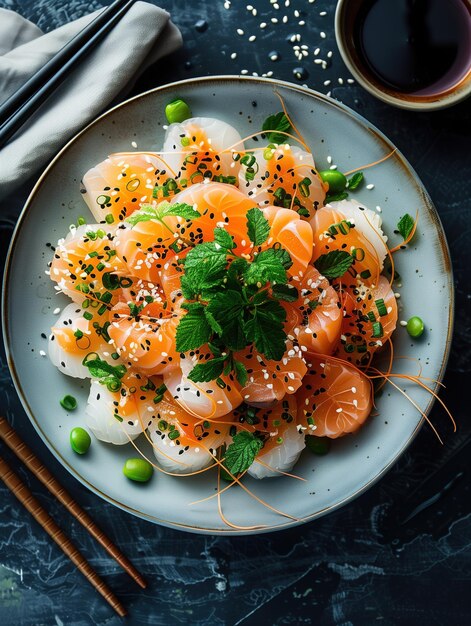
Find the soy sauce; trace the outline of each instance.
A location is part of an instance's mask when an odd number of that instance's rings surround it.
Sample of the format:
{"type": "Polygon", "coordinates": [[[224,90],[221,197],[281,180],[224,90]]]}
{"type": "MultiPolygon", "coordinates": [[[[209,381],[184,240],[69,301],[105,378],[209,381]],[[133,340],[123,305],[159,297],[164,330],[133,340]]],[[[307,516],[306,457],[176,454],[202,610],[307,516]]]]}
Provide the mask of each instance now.
{"type": "Polygon", "coordinates": [[[392,89],[403,93],[418,94],[435,94],[445,91],[458,83],[470,69],[471,61],[471,16],[470,5],[464,0],[367,0],[359,11],[355,25],[354,36],[356,47],[366,66],[377,80],[392,89]]]}

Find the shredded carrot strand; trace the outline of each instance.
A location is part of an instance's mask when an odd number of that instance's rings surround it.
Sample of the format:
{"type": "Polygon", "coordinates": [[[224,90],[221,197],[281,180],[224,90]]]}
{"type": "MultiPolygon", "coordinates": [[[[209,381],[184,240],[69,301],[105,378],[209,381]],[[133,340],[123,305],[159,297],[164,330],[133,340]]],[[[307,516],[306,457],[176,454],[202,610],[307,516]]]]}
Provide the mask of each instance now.
{"type": "Polygon", "coordinates": [[[370,168],[383,162],[390,158],[397,150],[397,148],[394,148],[390,153],[380,159],[376,161],[351,170],[347,172],[344,172],[344,175],[347,176],[359,171],[362,170],[370,168]]]}
{"type": "Polygon", "coordinates": [[[285,105],[284,100],[277,90],[275,88],[274,91],[275,95],[279,98],[283,111],[291,126],[300,139],[300,141],[306,149],[306,151],[311,153],[311,151],[308,147],[302,135],[294,123],[287,110],[285,105]]]}

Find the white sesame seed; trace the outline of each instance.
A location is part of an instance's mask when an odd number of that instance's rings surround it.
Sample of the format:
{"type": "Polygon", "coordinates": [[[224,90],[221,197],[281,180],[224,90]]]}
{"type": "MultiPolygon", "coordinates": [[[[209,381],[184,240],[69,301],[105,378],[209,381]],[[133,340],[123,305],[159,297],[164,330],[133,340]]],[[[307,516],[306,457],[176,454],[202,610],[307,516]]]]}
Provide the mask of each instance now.
{"type": "Polygon", "coordinates": [[[382,212],[382,210],[380,206],[378,204],[376,207],[376,211],[378,212],[382,212]]]}
{"type": "Polygon", "coordinates": [[[328,164],[332,164],[333,158],[332,160],[332,156],[328,155],[330,156],[327,156],[327,162],[328,164]]]}
{"type": "Polygon", "coordinates": [[[331,165],[329,169],[332,170],[336,170],[338,166],[334,164],[332,165],[331,165]]]}
{"type": "Polygon", "coordinates": [[[316,56],[320,53],[320,49],[318,46],[314,51],[314,56],[316,56]]]}
{"type": "Polygon", "coordinates": [[[323,31],[320,32],[320,37],[324,39],[326,38],[326,33],[323,31]]]}
{"type": "Polygon", "coordinates": [[[349,78],[348,80],[347,78],[347,83],[352,84],[356,83],[355,82],[355,80],[351,78],[349,78]]]}
{"type": "Polygon", "coordinates": [[[344,82],[342,78],[338,78],[338,83],[341,85],[343,85],[344,82]]]}
{"type": "Polygon", "coordinates": [[[267,25],[267,23],[265,22],[261,22],[259,26],[261,30],[262,29],[265,29],[267,25]]]}
{"type": "Polygon", "coordinates": [[[317,64],[321,64],[323,63],[322,59],[318,58],[316,58],[315,60],[314,58],[314,63],[317,64]]]}
{"type": "Polygon", "coordinates": [[[60,307],[58,307],[54,309],[53,314],[58,315],[61,311],[60,307]]]}
{"type": "Polygon", "coordinates": [[[230,57],[232,58],[230,59],[236,59],[237,57],[237,53],[233,52],[235,53],[231,53],[230,57]]]}
{"type": "Polygon", "coordinates": [[[402,320],[398,323],[400,323],[400,325],[404,327],[407,326],[407,322],[403,320],[402,320]]]}
{"type": "Polygon", "coordinates": [[[331,84],[331,80],[327,80],[323,82],[324,86],[327,86],[331,84]]]}
{"type": "Polygon", "coordinates": [[[239,29],[236,30],[237,34],[241,36],[245,35],[244,34],[244,31],[243,30],[239,28],[239,29]]]}
{"type": "Polygon", "coordinates": [[[250,41],[248,42],[254,42],[256,40],[256,36],[255,35],[251,35],[248,40],[250,41]]]}
{"type": "Polygon", "coordinates": [[[137,143],[134,141],[132,141],[131,144],[133,148],[137,148],[137,143]]]}
{"type": "Polygon", "coordinates": [[[244,69],[242,69],[240,73],[243,75],[244,75],[248,74],[248,70],[244,69]]]}
{"type": "Polygon", "coordinates": [[[278,23],[278,19],[276,18],[271,18],[271,20],[270,21],[275,24],[278,23]]]}
{"type": "Polygon", "coordinates": [[[298,23],[299,26],[304,26],[306,22],[304,20],[300,20],[298,23]]]}
{"type": "Polygon", "coordinates": [[[373,184],[368,184],[366,187],[366,189],[371,190],[376,186],[373,184]]]}
{"type": "Polygon", "coordinates": [[[46,352],[42,350],[40,350],[39,353],[42,357],[45,357],[46,356],[46,352]]]}
{"type": "Polygon", "coordinates": [[[322,11],[318,14],[321,16],[326,16],[327,14],[327,12],[326,11],[322,11]]]}

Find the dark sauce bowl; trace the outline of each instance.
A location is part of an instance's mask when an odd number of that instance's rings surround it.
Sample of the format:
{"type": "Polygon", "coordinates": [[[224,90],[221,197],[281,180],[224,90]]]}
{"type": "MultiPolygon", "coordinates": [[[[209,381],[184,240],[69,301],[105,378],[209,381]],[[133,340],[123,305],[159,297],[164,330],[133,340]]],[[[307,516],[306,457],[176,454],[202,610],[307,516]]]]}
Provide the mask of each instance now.
{"type": "MultiPolygon", "coordinates": [[[[365,15],[365,9],[372,5],[372,0],[338,0],[335,17],[335,31],[337,44],[342,57],[345,63],[357,82],[373,95],[383,101],[394,106],[415,111],[436,110],[454,105],[471,95],[471,59],[465,60],[465,66],[455,81],[444,81],[442,89],[437,82],[437,89],[427,89],[416,92],[408,92],[398,89],[384,81],[371,69],[361,49],[358,33],[365,15]]],[[[468,0],[462,0],[466,7],[470,6],[468,0]]]]}

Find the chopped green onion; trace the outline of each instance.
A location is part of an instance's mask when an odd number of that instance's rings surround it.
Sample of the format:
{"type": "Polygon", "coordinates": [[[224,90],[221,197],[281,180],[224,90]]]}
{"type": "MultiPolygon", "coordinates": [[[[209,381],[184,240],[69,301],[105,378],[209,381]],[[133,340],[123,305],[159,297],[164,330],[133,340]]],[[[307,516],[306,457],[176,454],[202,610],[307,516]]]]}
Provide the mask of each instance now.
{"type": "Polygon", "coordinates": [[[380,316],[386,316],[387,314],[387,309],[384,302],[384,299],[381,298],[374,301],[377,309],[380,316]]]}
{"type": "Polygon", "coordinates": [[[371,273],[370,270],[366,269],[360,273],[360,277],[363,279],[367,279],[371,277],[371,273]]]}
{"type": "Polygon", "coordinates": [[[89,321],[93,318],[93,314],[92,314],[86,310],[83,314],[83,317],[89,321]]]}
{"type": "Polygon", "coordinates": [[[190,139],[187,137],[182,137],[181,140],[181,145],[184,147],[186,147],[190,145],[190,139]]]}
{"type": "Polygon", "coordinates": [[[168,438],[172,440],[173,440],[177,439],[180,435],[180,433],[179,431],[175,429],[168,433],[168,438]]]}
{"type": "Polygon", "coordinates": [[[110,202],[111,199],[110,196],[105,195],[101,195],[96,198],[96,203],[103,206],[110,202]]]}
{"type": "Polygon", "coordinates": [[[75,410],[77,407],[77,401],[74,396],[69,395],[65,395],[60,401],[61,406],[66,410],[69,411],[75,410]]]}
{"type": "Polygon", "coordinates": [[[117,290],[120,285],[120,281],[119,277],[115,274],[108,272],[107,272],[102,275],[102,282],[104,287],[108,290],[117,290]]]}
{"type": "Polygon", "coordinates": [[[77,224],[78,226],[85,225],[86,223],[86,221],[84,217],[83,216],[79,216],[77,220],[77,224]]]}
{"type": "Polygon", "coordinates": [[[375,338],[379,338],[383,336],[384,334],[383,328],[381,323],[379,322],[373,322],[372,327],[373,327],[373,331],[372,336],[375,338]]]}
{"type": "Polygon", "coordinates": [[[106,223],[111,224],[115,221],[114,218],[114,216],[110,213],[106,215],[105,218],[106,223]]]}
{"type": "Polygon", "coordinates": [[[365,251],[361,248],[354,248],[351,254],[355,260],[360,261],[360,262],[364,260],[365,256],[365,251]]]}

